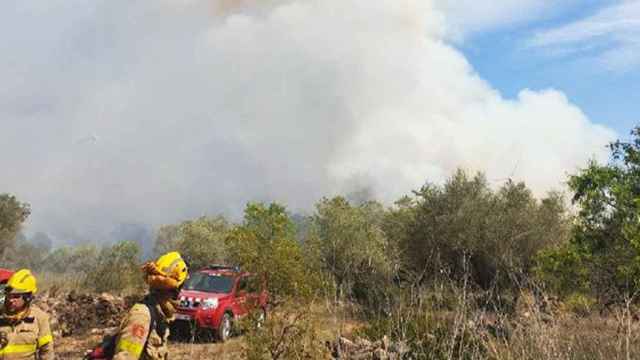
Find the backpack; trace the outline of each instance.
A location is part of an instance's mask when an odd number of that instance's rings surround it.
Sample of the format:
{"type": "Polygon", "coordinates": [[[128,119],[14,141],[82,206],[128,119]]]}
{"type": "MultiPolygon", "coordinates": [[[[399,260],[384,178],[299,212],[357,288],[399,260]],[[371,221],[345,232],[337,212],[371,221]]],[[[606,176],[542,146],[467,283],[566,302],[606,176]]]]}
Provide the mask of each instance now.
{"type": "MultiPolygon", "coordinates": [[[[100,344],[87,352],[82,360],[111,360],[115,356],[116,348],[116,343],[117,333],[113,334],[106,334],[100,344]]],[[[158,317],[156,306],[151,306],[145,302],[141,302],[149,309],[151,317],[151,321],[148,334],[147,335],[143,349],[146,349],[151,332],[155,329],[159,334],[158,317]]]]}

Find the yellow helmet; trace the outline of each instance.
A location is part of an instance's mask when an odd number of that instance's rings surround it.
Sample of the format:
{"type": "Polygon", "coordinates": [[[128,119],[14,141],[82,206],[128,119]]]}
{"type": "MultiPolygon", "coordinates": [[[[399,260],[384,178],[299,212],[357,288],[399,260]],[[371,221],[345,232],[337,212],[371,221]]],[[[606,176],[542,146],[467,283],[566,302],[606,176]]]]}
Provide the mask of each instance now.
{"type": "Polygon", "coordinates": [[[179,288],[188,277],[188,269],[186,263],[178,252],[170,252],[163,255],[154,262],[149,262],[142,267],[145,274],[145,280],[152,288],[171,289],[179,288]]]}
{"type": "Polygon", "coordinates": [[[181,255],[177,252],[169,252],[156,260],[156,266],[164,273],[178,281],[178,286],[182,285],[186,279],[188,275],[188,271],[186,262],[182,259],[181,255]]]}
{"type": "Polygon", "coordinates": [[[14,294],[35,294],[37,291],[37,283],[36,279],[31,272],[27,269],[21,269],[13,274],[9,279],[7,283],[7,292],[14,294]]]}

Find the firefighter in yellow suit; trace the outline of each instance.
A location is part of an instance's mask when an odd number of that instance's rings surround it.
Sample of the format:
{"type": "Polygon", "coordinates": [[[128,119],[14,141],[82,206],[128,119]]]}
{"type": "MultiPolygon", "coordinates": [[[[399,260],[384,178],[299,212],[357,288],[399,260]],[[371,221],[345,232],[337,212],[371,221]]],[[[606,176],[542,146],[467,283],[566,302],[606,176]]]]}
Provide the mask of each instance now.
{"type": "Polygon", "coordinates": [[[34,296],[37,291],[37,282],[30,270],[22,269],[13,274],[8,281],[5,290],[5,296],[4,306],[0,308],[0,360],[51,360],[55,359],[52,337],[48,315],[36,306],[31,304],[34,296]]]}
{"type": "Polygon", "coordinates": [[[179,292],[182,285],[188,276],[187,264],[178,252],[171,252],[162,256],[155,261],[147,263],[142,267],[145,281],[149,286],[149,293],[142,302],[133,306],[123,321],[116,337],[116,347],[114,360],[165,360],[169,358],[168,354],[167,339],[169,335],[169,323],[173,320],[179,292]]]}

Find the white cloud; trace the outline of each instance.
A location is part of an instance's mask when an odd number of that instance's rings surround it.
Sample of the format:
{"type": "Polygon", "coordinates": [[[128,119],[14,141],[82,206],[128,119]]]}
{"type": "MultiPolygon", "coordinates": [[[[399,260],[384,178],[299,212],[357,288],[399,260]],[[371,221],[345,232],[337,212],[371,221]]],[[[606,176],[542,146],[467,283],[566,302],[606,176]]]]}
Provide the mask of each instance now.
{"type": "Polygon", "coordinates": [[[604,8],[592,16],[558,27],[539,31],[529,41],[530,46],[547,48],[556,54],[560,48],[562,53],[590,57],[595,57],[598,62],[611,70],[626,71],[640,66],[640,0],[629,0],[604,8]]]}
{"type": "Polygon", "coordinates": [[[257,9],[247,0],[239,7],[212,7],[209,0],[146,2],[112,0],[108,2],[52,0],[45,3],[15,0],[0,13],[0,51],[0,75],[5,85],[0,91],[0,165],[9,171],[0,178],[0,190],[15,193],[33,205],[33,226],[57,234],[70,234],[72,229],[98,237],[120,222],[139,221],[157,224],[220,211],[237,214],[247,200],[279,199],[295,209],[307,209],[321,196],[349,190],[354,182],[369,186],[380,199],[392,200],[429,181],[441,181],[459,166],[486,171],[490,179],[512,177],[526,180],[539,194],[563,184],[565,172],[573,171],[593,156],[603,159],[606,145],[616,134],[593,123],[561,93],[553,90],[539,92],[524,90],[516,100],[506,100],[475,73],[462,54],[446,42],[442,16],[425,0],[324,0],[274,1],[257,9]]]}

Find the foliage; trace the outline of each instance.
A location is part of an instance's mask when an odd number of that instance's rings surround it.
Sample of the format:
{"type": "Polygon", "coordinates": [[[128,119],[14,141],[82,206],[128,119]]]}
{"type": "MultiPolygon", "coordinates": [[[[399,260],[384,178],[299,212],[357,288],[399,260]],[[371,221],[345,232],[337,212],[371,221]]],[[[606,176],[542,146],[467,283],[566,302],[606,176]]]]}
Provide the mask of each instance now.
{"type": "Polygon", "coordinates": [[[562,305],[564,310],[570,312],[579,316],[588,316],[593,310],[596,303],[595,299],[583,294],[579,293],[574,293],[568,296],[567,296],[562,305]]]}
{"type": "Polygon", "coordinates": [[[30,214],[30,208],[29,204],[23,203],[17,200],[15,196],[7,194],[0,194],[0,259],[6,250],[15,244],[15,239],[20,229],[23,222],[27,219],[30,214]]]}
{"type": "Polygon", "coordinates": [[[27,268],[36,271],[41,269],[44,264],[44,260],[48,252],[46,248],[37,246],[23,238],[17,240],[13,246],[5,250],[5,257],[4,266],[15,268],[27,268]]]}
{"type": "Polygon", "coordinates": [[[226,238],[226,243],[230,260],[242,266],[244,270],[266,276],[269,290],[275,298],[294,296],[308,298],[312,296],[314,292],[322,287],[322,281],[320,275],[305,262],[305,255],[301,245],[295,238],[295,229],[291,220],[284,207],[275,203],[267,205],[260,203],[251,203],[246,206],[243,224],[235,227],[226,238]]]}
{"type": "Polygon", "coordinates": [[[411,214],[410,222],[406,227],[408,234],[402,238],[410,267],[414,273],[420,274],[422,281],[442,275],[449,275],[455,279],[462,279],[470,273],[474,283],[484,288],[511,288],[519,285],[532,268],[537,252],[547,247],[564,242],[568,235],[567,228],[568,221],[561,194],[552,193],[540,201],[536,200],[529,189],[522,183],[507,182],[496,191],[492,190],[481,173],[470,179],[464,171],[459,170],[442,186],[426,185],[419,191],[415,192],[416,202],[415,214],[411,214]]]}
{"type": "Polygon", "coordinates": [[[372,318],[364,327],[358,330],[359,335],[374,341],[388,336],[392,341],[406,343],[407,351],[403,358],[412,359],[478,359],[485,358],[486,348],[476,323],[471,321],[473,309],[468,302],[467,295],[460,288],[456,289],[455,295],[451,299],[452,311],[443,311],[438,304],[430,302],[428,298],[435,292],[439,296],[450,297],[439,293],[444,287],[435,287],[416,296],[401,296],[401,300],[398,305],[389,316],[372,318]]]}
{"type": "Polygon", "coordinates": [[[142,276],[139,267],[141,251],[139,245],[131,241],[124,241],[109,247],[105,247],[101,250],[96,262],[93,266],[87,269],[87,275],[85,283],[86,288],[99,292],[110,291],[120,292],[132,288],[140,288],[142,285],[142,276]]]}
{"type": "Polygon", "coordinates": [[[244,358],[251,360],[303,359],[321,359],[328,358],[328,350],[320,340],[317,331],[318,325],[315,317],[308,307],[293,303],[288,303],[280,312],[272,313],[261,327],[250,327],[246,334],[245,344],[243,348],[244,358]]]}
{"type": "Polygon", "coordinates": [[[313,230],[308,241],[310,246],[315,246],[324,270],[332,276],[339,298],[343,295],[349,296],[373,310],[380,310],[388,303],[387,298],[388,289],[392,284],[392,277],[399,260],[396,249],[389,242],[383,230],[382,226],[385,215],[384,207],[376,202],[365,202],[354,207],[344,197],[336,197],[331,199],[322,199],[316,206],[316,213],[313,218],[313,230]]]}
{"type": "Polygon", "coordinates": [[[45,271],[52,272],[58,274],[66,273],[81,274],[87,273],[92,269],[94,269],[98,261],[98,249],[93,245],[82,245],[74,247],[61,247],[54,250],[45,257],[42,268],[45,271]]]}
{"type": "Polygon", "coordinates": [[[216,263],[225,262],[227,255],[225,239],[232,228],[223,216],[217,217],[201,217],[197,219],[186,221],[178,225],[167,225],[160,228],[156,237],[154,252],[158,255],[171,251],[178,251],[189,263],[191,270],[197,270],[211,264],[216,263]]]}
{"type": "Polygon", "coordinates": [[[418,210],[416,199],[408,196],[404,196],[396,201],[393,206],[388,209],[384,215],[381,225],[383,232],[389,241],[396,247],[400,245],[406,248],[407,245],[410,241],[409,237],[411,228],[416,225],[416,218],[418,210]]]}
{"type": "Polygon", "coordinates": [[[541,282],[549,290],[563,297],[575,292],[588,292],[590,288],[590,284],[589,273],[584,263],[586,258],[584,254],[580,253],[577,247],[564,244],[561,246],[548,248],[540,251],[536,257],[536,265],[534,271],[535,278],[541,282]]]}
{"type": "Polygon", "coordinates": [[[574,193],[573,201],[580,208],[573,228],[573,235],[570,243],[545,254],[539,260],[540,273],[548,280],[555,290],[591,292],[605,303],[619,302],[632,297],[640,290],[640,126],[632,132],[633,139],[629,142],[616,141],[610,145],[612,158],[610,164],[602,165],[594,161],[569,179],[569,185],[574,193]],[[552,281],[554,277],[561,279],[575,278],[577,286],[552,281]]]}

